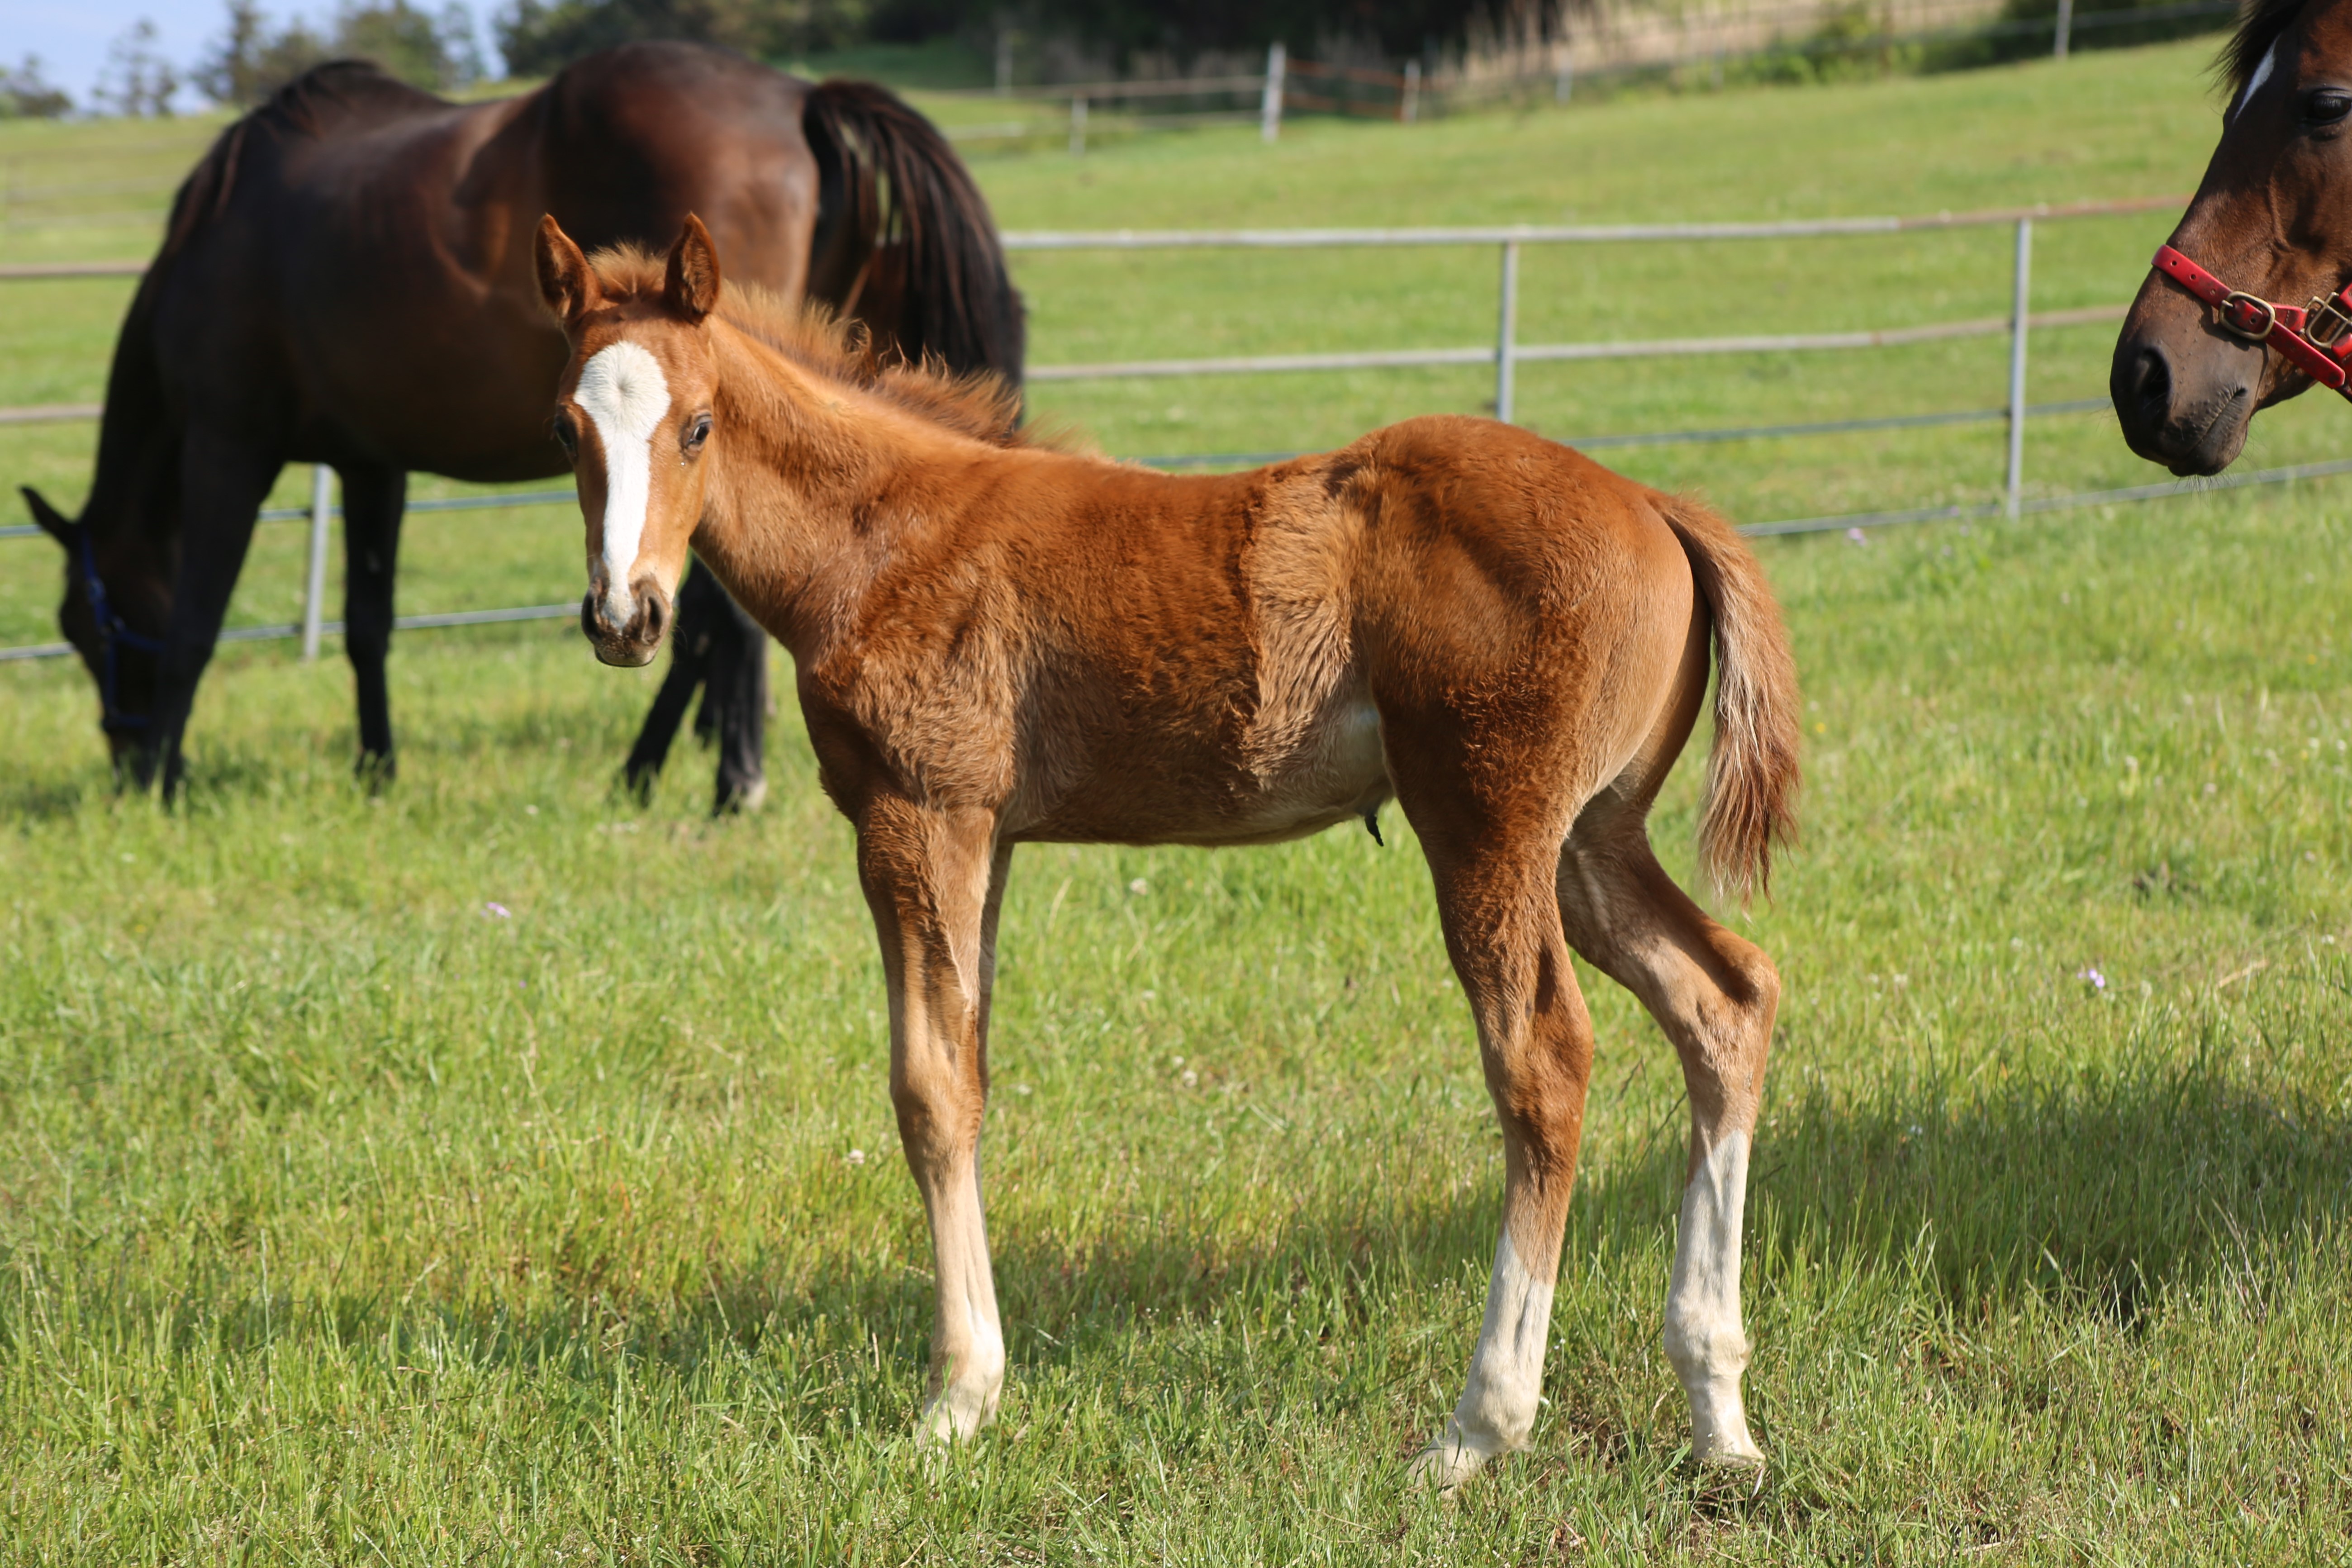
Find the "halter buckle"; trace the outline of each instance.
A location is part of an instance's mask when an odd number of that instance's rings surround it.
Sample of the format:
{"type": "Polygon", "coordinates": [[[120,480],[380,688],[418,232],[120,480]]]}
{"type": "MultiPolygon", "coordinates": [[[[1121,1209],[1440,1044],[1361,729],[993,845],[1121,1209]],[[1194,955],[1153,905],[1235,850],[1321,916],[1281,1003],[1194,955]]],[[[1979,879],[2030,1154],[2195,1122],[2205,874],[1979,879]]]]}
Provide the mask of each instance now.
{"type": "Polygon", "coordinates": [[[2347,312],[2343,296],[2339,294],[2332,296],[2315,296],[2307,304],[2305,335],[2317,346],[2332,350],[2352,329],[2352,312],[2347,312]]]}
{"type": "Polygon", "coordinates": [[[2219,313],[2220,325],[2235,335],[2257,342],[2267,342],[2278,320],[2278,307],[2268,300],[2243,291],[2232,291],[2220,303],[2219,313]]]}

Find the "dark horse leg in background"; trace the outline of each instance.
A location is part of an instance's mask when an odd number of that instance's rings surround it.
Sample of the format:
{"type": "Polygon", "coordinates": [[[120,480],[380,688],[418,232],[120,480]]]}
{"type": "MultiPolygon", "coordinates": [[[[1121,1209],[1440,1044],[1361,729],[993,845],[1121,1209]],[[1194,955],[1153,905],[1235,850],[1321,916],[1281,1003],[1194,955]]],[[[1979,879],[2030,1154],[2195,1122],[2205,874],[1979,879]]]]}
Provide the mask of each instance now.
{"type": "Polygon", "coordinates": [[[372,782],[388,782],[396,773],[386,681],[386,662],[393,628],[394,576],[407,475],[400,468],[357,465],[337,468],[342,487],[346,546],[345,649],[355,677],[360,750],[355,771],[372,782]]]}
{"type": "Polygon", "coordinates": [[[160,765],[165,799],[176,794],[183,771],[182,742],[198,681],[214,651],[261,507],[282,466],[282,457],[248,438],[195,426],[182,437],[180,488],[183,531],[181,566],[160,664],[156,700],[147,746],[134,752],[133,776],[142,788],[152,781],[160,765]]]}
{"type": "Polygon", "coordinates": [[[692,560],[677,595],[671,665],[625,766],[625,785],[641,803],[647,799],[698,688],[705,692],[695,727],[698,740],[718,742],[720,752],[714,796],[713,814],[756,808],[764,798],[763,746],[768,698],[765,636],[698,559],[692,560]]]}

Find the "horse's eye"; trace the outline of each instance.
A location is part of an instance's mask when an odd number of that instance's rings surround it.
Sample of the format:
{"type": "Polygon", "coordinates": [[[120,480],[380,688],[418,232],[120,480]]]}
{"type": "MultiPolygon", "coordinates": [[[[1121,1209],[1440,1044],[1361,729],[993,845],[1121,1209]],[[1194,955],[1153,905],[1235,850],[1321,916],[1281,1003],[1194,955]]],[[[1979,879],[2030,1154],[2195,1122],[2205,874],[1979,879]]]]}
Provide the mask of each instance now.
{"type": "Polygon", "coordinates": [[[2302,118],[2306,125],[2316,127],[2335,125],[2344,121],[2352,111],[2352,93],[2339,89],[2324,88],[2313,90],[2305,96],[2302,108],[2302,118]]]}
{"type": "Polygon", "coordinates": [[[576,463],[578,453],[578,435],[575,424],[568,412],[559,412],[551,422],[551,435],[565,453],[567,460],[576,463]]]}
{"type": "Polygon", "coordinates": [[[689,456],[699,451],[708,440],[712,427],[711,417],[707,412],[697,416],[688,423],[682,434],[681,440],[682,449],[689,456]]]}

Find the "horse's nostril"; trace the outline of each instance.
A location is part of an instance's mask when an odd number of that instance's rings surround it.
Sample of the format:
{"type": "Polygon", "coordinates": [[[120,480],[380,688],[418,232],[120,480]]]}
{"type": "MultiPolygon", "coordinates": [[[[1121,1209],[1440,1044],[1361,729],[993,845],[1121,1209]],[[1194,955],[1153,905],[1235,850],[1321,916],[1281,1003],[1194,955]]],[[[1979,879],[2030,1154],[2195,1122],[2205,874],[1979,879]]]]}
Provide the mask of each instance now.
{"type": "Polygon", "coordinates": [[[666,634],[670,609],[667,596],[656,591],[646,594],[643,614],[646,639],[653,643],[659,643],[666,634]]]}
{"type": "Polygon", "coordinates": [[[2168,417],[2172,391],[2172,381],[2168,360],[2160,349],[2150,345],[2140,353],[2137,363],[2137,405],[2142,418],[2147,425],[2159,425],[2168,417]]]}

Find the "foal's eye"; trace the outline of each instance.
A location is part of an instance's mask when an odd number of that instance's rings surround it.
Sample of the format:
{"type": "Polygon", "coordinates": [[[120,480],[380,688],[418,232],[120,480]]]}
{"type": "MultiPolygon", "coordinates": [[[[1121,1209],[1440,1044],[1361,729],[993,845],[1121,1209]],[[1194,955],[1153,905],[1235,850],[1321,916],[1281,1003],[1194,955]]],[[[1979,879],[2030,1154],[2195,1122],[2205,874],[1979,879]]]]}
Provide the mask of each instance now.
{"type": "Polygon", "coordinates": [[[682,451],[690,456],[699,451],[709,437],[712,425],[711,417],[707,412],[697,416],[686,426],[681,435],[682,451]]]}
{"type": "Polygon", "coordinates": [[[2306,94],[2302,103],[2302,119],[2306,125],[2315,127],[2332,126],[2343,121],[2352,111],[2352,92],[2334,88],[2320,88],[2306,94]]]}
{"type": "Polygon", "coordinates": [[[578,453],[578,435],[575,424],[568,412],[559,412],[551,422],[551,428],[552,436],[566,455],[567,460],[576,463],[578,453]]]}

